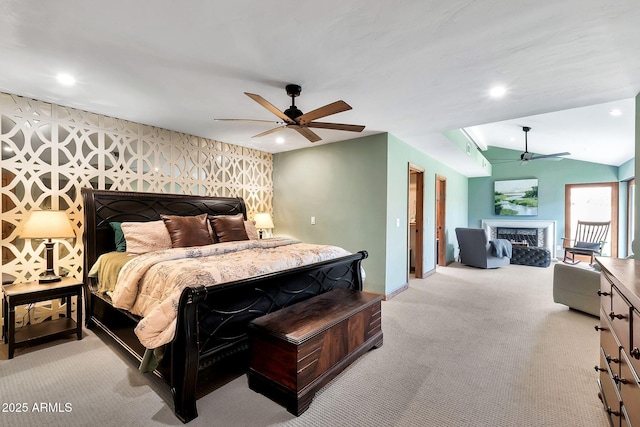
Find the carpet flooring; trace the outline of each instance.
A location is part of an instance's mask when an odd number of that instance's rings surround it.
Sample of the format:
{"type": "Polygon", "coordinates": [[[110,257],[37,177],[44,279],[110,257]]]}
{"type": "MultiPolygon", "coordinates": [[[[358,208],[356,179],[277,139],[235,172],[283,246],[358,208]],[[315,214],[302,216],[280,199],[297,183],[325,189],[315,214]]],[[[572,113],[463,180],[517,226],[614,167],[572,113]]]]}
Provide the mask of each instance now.
{"type": "MultiPolygon", "coordinates": [[[[543,268],[512,265],[494,270],[482,270],[455,264],[437,269],[436,273],[425,279],[410,281],[410,288],[382,304],[384,345],[365,354],[317,394],[308,411],[297,418],[265,397],[250,390],[243,375],[198,400],[198,416],[188,426],[492,426],[561,426],[606,427],[608,423],[597,395],[597,376],[593,368],[598,362],[599,337],[593,328],[598,319],[552,302],[552,267],[543,268]]],[[[139,373],[134,362],[93,331],[86,331],[83,341],[68,339],[18,350],[12,360],[0,360],[0,426],[163,426],[182,425],[173,414],[170,391],[151,376],[139,373]],[[17,413],[18,405],[25,410],[17,413]]],[[[0,356],[6,359],[6,347],[2,345],[0,356]]]]}

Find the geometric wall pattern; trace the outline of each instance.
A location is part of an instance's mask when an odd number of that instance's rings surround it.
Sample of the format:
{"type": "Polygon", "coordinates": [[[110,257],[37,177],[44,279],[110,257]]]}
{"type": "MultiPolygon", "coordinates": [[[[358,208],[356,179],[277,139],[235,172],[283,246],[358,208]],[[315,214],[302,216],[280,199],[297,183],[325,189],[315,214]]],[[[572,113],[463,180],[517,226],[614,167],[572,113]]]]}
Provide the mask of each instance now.
{"type": "Polygon", "coordinates": [[[56,265],[68,270],[72,276],[82,278],[82,207],[80,188],[90,186],[97,189],[106,189],[215,196],[244,197],[250,219],[257,212],[272,212],[273,184],[272,180],[273,156],[269,153],[58,105],[0,92],[0,167],[2,178],[0,207],[2,232],[0,246],[2,253],[2,271],[16,276],[19,281],[32,280],[44,269],[43,242],[18,239],[18,227],[31,209],[58,209],[67,211],[77,238],[57,241],[56,265]]]}

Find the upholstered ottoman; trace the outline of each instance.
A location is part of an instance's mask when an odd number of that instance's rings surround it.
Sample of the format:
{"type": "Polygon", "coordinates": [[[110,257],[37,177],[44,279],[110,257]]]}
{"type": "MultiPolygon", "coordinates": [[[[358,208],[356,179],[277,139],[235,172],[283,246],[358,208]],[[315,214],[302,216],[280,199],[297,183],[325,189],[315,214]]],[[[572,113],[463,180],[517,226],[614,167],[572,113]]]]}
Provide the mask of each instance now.
{"type": "Polygon", "coordinates": [[[512,255],[510,263],[513,264],[542,267],[549,267],[551,259],[550,251],[546,248],[513,246],[512,251],[512,255]]]}
{"type": "Polygon", "coordinates": [[[578,310],[596,316],[600,316],[600,296],[597,294],[600,289],[600,272],[589,268],[564,264],[560,262],[554,266],[553,277],[553,298],[554,302],[566,305],[573,309],[578,310]]]}

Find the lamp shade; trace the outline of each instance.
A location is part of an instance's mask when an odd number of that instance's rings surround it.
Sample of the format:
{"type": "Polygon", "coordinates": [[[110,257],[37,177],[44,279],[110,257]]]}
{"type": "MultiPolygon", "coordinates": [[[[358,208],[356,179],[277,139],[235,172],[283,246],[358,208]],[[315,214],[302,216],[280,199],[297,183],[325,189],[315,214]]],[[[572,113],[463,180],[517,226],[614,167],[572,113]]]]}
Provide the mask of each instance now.
{"type": "Polygon", "coordinates": [[[256,229],[270,229],[274,228],[274,225],[270,214],[265,212],[261,213],[256,213],[254,217],[255,225],[256,229]]]}
{"type": "Polygon", "coordinates": [[[19,235],[22,238],[41,239],[68,238],[75,237],[70,221],[65,211],[43,210],[38,211],[32,211],[27,218],[19,235]]]}

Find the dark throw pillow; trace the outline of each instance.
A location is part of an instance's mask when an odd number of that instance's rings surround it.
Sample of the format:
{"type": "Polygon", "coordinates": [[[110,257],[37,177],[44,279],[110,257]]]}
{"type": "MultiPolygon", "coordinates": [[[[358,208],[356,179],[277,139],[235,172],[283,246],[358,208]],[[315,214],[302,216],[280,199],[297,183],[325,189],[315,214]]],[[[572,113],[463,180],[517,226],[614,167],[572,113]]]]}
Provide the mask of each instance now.
{"type": "Polygon", "coordinates": [[[207,213],[195,216],[184,216],[160,215],[169,233],[173,248],[199,246],[208,245],[213,243],[207,223],[207,213]]]}
{"type": "Polygon", "coordinates": [[[218,242],[229,242],[233,241],[250,240],[245,229],[244,218],[242,214],[238,214],[236,215],[230,215],[210,216],[209,218],[218,242]]]}

